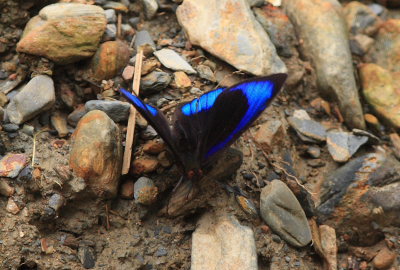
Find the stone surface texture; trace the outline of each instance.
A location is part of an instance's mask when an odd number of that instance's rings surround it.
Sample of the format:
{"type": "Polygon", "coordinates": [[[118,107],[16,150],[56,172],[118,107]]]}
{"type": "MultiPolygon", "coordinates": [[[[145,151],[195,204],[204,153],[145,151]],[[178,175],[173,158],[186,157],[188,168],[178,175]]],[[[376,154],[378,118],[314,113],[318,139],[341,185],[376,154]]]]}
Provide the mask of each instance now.
{"type": "Polygon", "coordinates": [[[349,47],[348,36],[345,22],[342,16],[342,9],[340,3],[335,0],[291,0],[289,1],[283,1],[283,6],[301,39],[303,40],[304,51],[311,60],[315,68],[318,86],[322,92],[335,98],[338,102],[340,110],[346,122],[350,127],[364,129],[365,125],[361,106],[355,81],[351,55],[349,47]]]}
{"type": "Polygon", "coordinates": [[[44,7],[39,14],[31,19],[26,26],[22,37],[17,46],[17,51],[45,57],[53,61],[58,64],[69,64],[91,56],[95,53],[107,23],[104,11],[101,7],[93,5],[89,5],[73,3],[57,3],[44,7]]]}
{"type": "Polygon", "coordinates": [[[114,197],[117,193],[119,178],[121,174],[122,158],[122,149],[120,131],[116,125],[103,111],[95,110],[88,113],[80,120],[72,137],[72,141],[69,164],[76,175],[86,180],[88,185],[98,197],[114,197]]]}
{"type": "Polygon", "coordinates": [[[230,64],[239,70],[245,71],[259,76],[277,73],[286,72],[287,68],[278,56],[275,48],[268,36],[255,18],[246,0],[224,0],[218,1],[196,0],[186,0],[177,8],[177,17],[180,24],[183,28],[192,44],[200,46],[209,52],[230,64]],[[254,56],[258,56],[255,62],[254,56]]]}
{"type": "Polygon", "coordinates": [[[200,270],[204,269],[215,270],[257,270],[257,256],[254,235],[252,230],[248,227],[240,224],[234,216],[215,216],[212,214],[207,214],[201,218],[197,228],[192,236],[192,243],[191,266],[191,270],[200,270]]]}

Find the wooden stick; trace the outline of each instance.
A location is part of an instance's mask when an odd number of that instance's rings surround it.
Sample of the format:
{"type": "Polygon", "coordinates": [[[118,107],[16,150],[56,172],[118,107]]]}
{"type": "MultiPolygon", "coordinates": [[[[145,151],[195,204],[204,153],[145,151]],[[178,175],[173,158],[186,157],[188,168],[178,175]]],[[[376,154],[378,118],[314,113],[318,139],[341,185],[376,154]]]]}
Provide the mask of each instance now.
{"type": "MultiPolygon", "coordinates": [[[[131,105],[130,109],[130,113],[128,121],[126,140],[125,150],[123,159],[122,174],[127,174],[129,171],[131,160],[133,140],[134,138],[135,124],[136,112],[135,108],[131,105]]],[[[139,95],[139,89],[141,74],[142,63],[143,53],[143,49],[139,46],[139,50],[136,56],[135,69],[134,73],[133,88],[133,92],[137,95],[139,95]]]]}
{"type": "Polygon", "coordinates": [[[121,32],[122,22],[122,17],[121,13],[119,13],[117,19],[117,34],[116,34],[118,39],[121,39],[122,37],[121,33],[122,31],[121,32]]]}

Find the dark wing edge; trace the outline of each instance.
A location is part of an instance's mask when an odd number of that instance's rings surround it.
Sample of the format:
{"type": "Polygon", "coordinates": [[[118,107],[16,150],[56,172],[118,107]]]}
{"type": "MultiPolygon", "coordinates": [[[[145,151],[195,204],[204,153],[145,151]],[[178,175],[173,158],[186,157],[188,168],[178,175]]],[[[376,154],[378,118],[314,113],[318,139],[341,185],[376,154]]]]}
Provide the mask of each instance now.
{"type": "Polygon", "coordinates": [[[123,88],[118,89],[121,93],[136,109],[149,123],[157,132],[160,137],[164,140],[174,154],[177,161],[182,164],[180,157],[175,145],[172,135],[170,126],[168,121],[164,114],[157,108],[147,104],[137,96],[123,88]]]}
{"type": "MultiPolygon", "coordinates": [[[[222,133],[218,136],[213,135],[216,132],[210,132],[209,138],[207,138],[207,152],[204,153],[203,159],[209,159],[213,156],[233,143],[244,133],[270,104],[280,91],[288,75],[284,73],[278,73],[272,75],[250,79],[239,83],[228,88],[218,97],[213,108],[214,112],[213,118],[218,119],[219,114],[224,111],[224,107],[228,106],[229,103],[234,103],[238,101],[243,100],[248,102],[248,107],[244,115],[239,119],[231,116],[227,121],[227,126],[236,126],[230,133],[222,133]],[[244,97],[238,99],[237,94],[238,90],[244,97]],[[219,141],[215,143],[214,137],[220,137],[219,141]]],[[[236,111],[243,108],[243,104],[236,104],[238,109],[232,110],[232,116],[234,116],[236,111]]],[[[218,126],[210,125],[211,131],[218,129],[218,126]]]]}

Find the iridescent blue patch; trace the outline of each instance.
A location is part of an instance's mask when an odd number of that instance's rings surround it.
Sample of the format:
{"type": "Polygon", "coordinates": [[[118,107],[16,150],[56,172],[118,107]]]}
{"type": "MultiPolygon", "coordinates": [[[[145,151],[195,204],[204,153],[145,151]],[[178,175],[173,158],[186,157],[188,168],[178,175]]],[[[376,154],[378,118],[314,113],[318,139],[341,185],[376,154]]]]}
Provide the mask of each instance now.
{"type": "Polygon", "coordinates": [[[120,90],[126,98],[130,99],[129,100],[140,108],[144,110],[148,111],[154,116],[156,116],[158,114],[158,110],[152,106],[144,103],[136,96],[132,94],[128,91],[122,88],[120,90]]]}
{"type": "Polygon", "coordinates": [[[220,94],[221,94],[224,89],[225,88],[218,88],[203,95],[199,98],[197,98],[181,107],[181,110],[184,115],[189,116],[200,112],[209,110],[214,105],[215,101],[220,94]]]}

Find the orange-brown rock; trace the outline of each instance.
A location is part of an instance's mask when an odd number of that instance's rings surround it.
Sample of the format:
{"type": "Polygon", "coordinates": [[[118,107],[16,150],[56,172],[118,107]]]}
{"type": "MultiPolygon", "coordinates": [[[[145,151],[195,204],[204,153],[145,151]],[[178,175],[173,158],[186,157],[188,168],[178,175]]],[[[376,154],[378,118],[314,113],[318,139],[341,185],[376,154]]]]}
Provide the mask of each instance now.
{"type": "Polygon", "coordinates": [[[150,140],[152,141],[148,141],[143,147],[143,151],[150,154],[158,154],[165,150],[165,145],[163,141],[159,140],[150,140]]]}
{"type": "Polygon", "coordinates": [[[144,173],[149,173],[155,171],[159,164],[157,160],[156,159],[144,158],[141,158],[134,160],[132,168],[133,169],[133,173],[137,175],[140,175],[144,173]]]}
{"type": "Polygon", "coordinates": [[[75,131],[72,136],[72,145],[70,155],[69,165],[77,176],[82,177],[97,196],[104,197],[114,197],[117,193],[118,182],[121,174],[122,156],[122,149],[120,132],[116,124],[103,111],[95,110],[86,114],[79,122],[75,131]]]}
{"type": "Polygon", "coordinates": [[[383,270],[388,269],[393,263],[396,258],[396,254],[388,249],[389,248],[385,247],[381,250],[380,250],[373,260],[373,264],[376,269],[383,270]]]}
{"type": "Polygon", "coordinates": [[[32,18],[26,26],[22,37],[17,46],[17,51],[45,57],[53,61],[58,64],[68,64],[91,56],[95,53],[106,26],[106,17],[103,9],[98,6],[72,3],[56,3],[58,4],[49,5],[43,8],[38,15],[32,18]]]}

